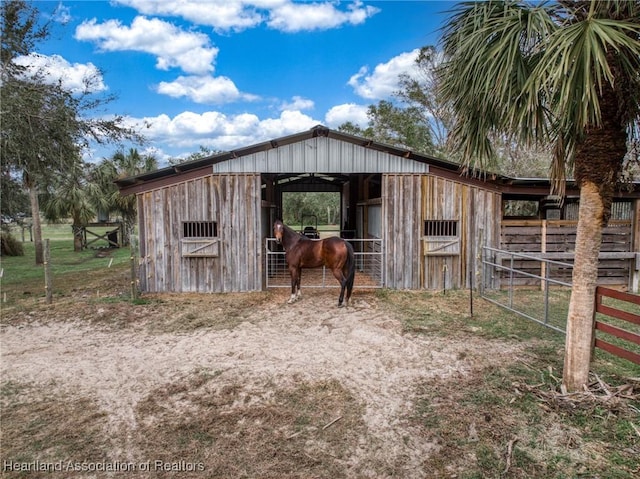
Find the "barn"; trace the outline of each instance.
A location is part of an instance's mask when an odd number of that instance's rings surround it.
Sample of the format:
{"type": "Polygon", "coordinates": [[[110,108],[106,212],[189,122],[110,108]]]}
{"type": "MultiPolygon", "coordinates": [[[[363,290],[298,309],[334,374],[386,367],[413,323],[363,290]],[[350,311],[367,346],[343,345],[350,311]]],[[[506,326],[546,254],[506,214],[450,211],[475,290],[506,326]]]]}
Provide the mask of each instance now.
{"type": "MultiPolygon", "coordinates": [[[[369,277],[369,285],[394,289],[420,289],[439,290],[474,286],[483,247],[557,255],[570,260],[575,234],[577,189],[567,185],[568,200],[560,206],[549,195],[549,181],[534,179],[515,179],[497,175],[464,176],[455,163],[319,126],[306,131],[116,181],[122,195],[136,194],[138,208],[140,289],[145,292],[225,292],[258,291],[274,285],[279,252],[269,240],[272,222],[282,214],[282,194],[292,191],[327,191],[340,193],[341,235],[352,241],[359,257],[361,278],[369,277]]],[[[640,184],[616,198],[612,231],[606,234],[602,253],[610,253],[601,278],[624,288],[637,288],[640,203],[640,184]]]]}

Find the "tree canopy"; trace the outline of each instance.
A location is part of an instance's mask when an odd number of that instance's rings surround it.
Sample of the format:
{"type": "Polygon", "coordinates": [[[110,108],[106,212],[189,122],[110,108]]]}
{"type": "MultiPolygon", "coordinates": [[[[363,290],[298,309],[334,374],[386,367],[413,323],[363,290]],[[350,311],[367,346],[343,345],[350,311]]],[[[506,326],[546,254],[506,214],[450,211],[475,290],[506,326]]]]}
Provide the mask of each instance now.
{"type": "Polygon", "coordinates": [[[640,131],[640,1],[561,1],[556,2],[530,4],[516,1],[465,2],[454,7],[443,36],[445,62],[439,68],[441,95],[455,114],[449,137],[466,165],[486,165],[496,154],[494,139],[504,137],[525,145],[553,145],[554,163],[552,173],[558,192],[562,192],[565,171],[571,171],[581,191],[571,298],[569,308],[563,382],[570,391],[580,389],[587,383],[593,331],[594,301],[603,224],[607,223],[614,192],[619,183],[628,146],[640,131]]]}
{"type": "Polygon", "coordinates": [[[92,141],[103,143],[115,142],[126,139],[138,142],[143,140],[139,134],[124,125],[123,117],[103,118],[92,117],[92,113],[113,99],[113,97],[97,95],[91,91],[92,78],[85,78],[86,89],[80,93],[66,90],[61,79],[52,82],[44,69],[35,69],[28,63],[16,61],[34,53],[38,45],[50,36],[50,24],[42,23],[38,10],[33,5],[22,0],[9,0],[0,4],[0,20],[2,29],[1,50],[0,90],[2,114],[2,122],[0,134],[0,158],[3,175],[21,177],[30,194],[36,252],[36,263],[42,263],[42,248],[38,194],[46,189],[60,175],[64,175],[78,167],[82,149],[92,141]]]}

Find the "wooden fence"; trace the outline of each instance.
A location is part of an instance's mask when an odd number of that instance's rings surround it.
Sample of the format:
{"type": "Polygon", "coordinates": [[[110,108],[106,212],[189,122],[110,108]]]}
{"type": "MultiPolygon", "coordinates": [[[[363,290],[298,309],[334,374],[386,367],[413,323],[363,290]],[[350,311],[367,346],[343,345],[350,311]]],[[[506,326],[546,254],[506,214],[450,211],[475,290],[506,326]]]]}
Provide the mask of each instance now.
{"type": "MultiPolygon", "coordinates": [[[[631,323],[636,325],[640,325],[640,314],[622,310],[603,304],[603,297],[612,298],[640,306],[640,296],[598,286],[596,290],[596,305],[595,312],[613,318],[631,323]]],[[[614,325],[596,319],[594,323],[595,330],[612,336],[621,340],[640,345],[640,334],[635,333],[614,325]]],[[[640,354],[605,340],[594,334],[594,348],[600,348],[614,355],[628,360],[640,365],[640,354]]]]}
{"type": "MultiPolygon", "coordinates": [[[[577,221],[563,220],[503,220],[501,230],[501,249],[511,252],[525,253],[529,256],[569,263],[573,262],[575,247],[577,221]]],[[[598,284],[633,289],[637,281],[638,267],[638,254],[632,250],[633,241],[632,222],[628,220],[611,220],[603,230],[601,250],[599,257],[598,284]]],[[[571,281],[571,269],[560,267],[548,272],[539,269],[545,267],[544,263],[532,260],[521,260],[514,266],[533,275],[545,276],[545,272],[550,278],[565,281],[571,281]]],[[[535,286],[540,284],[534,279],[522,277],[516,286],[535,286]]]]}

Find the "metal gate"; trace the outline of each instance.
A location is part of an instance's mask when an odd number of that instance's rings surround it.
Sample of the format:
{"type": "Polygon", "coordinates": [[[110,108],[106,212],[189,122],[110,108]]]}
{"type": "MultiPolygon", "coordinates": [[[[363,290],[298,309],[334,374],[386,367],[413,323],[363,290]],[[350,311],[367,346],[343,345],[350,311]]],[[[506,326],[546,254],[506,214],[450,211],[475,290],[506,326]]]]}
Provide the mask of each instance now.
{"type": "MultiPolygon", "coordinates": [[[[354,248],[356,263],[356,272],[354,288],[382,288],[384,284],[383,272],[384,258],[383,241],[379,239],[348,239],[354,248]]],[[[265,267],[266,275],[266,288],[290,288],[291,282],[285,258],[285,253],[280,245],[276,242],[275,238],[265,238],[266,263],[265,267]]],[[[333,276],[332,272],[325,267],[313,269],[303,269],[302,274],[301,286],[318,288],[333,287],[338,288],[339,284],[333,276]]]]}
{"type": "Polygon", "coordinates": [[[526,318],[562,333],[565,332],[571,285],[572,264],[540,258],[531,254],[513,252],[484,246],[482,250],[482,267],[480,287],[480,295],[486,300],[526,318]]]}

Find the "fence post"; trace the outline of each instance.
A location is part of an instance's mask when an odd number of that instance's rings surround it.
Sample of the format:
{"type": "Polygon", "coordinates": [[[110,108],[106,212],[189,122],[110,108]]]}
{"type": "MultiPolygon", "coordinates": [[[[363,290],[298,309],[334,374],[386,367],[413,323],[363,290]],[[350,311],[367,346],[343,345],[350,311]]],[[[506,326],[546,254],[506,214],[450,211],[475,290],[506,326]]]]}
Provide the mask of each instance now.
{"type": "Polygon", "coordinates": [[[137,277],[136,266],[136,261],[135,238],[132,231],[130,234],[130,254],[131,276],[131,298],[133,302],[138,299],[137,277]]]}
{"type": "Polygon", "coordinates": [[[544,298],[544,324],[546,325],[548,324],[549,310],[549,273],[550,267],[547,267],[547,263],[543,258],[540,262],[544,265],[544,276],[541,282],[543,284],[544,298]]]}
{"type": "Polygon", "coordinates": [[[44,239],[43,248],[43,261],[45,281],[45,296],[47,305],[52,303],[52,280],[50,268],[50,239],[44,239]]]}
{"type": "Polygon", "coordinates": [[[514,280],[513,276],[514,270],[514,256],[515,255],[511,254],[510,261],[509,282],[509,307],[513,309],[513,298],[514,280]]]}
{"type": "Polygon", "coordinates": [[[603,299],[601,294],[599,292],[599,288],[597,285],[596,288],[594,302],[592,326],[593,328],[591,340],[591,350],[590,361],[591,363],[594,359],[596,347],[596,329],[597,331],[596,325],[598,310],[598,306],[602,303],[603,299]]]}
{"type": "MultiPolygon", "coordinates": [[[[547,264],[544,260],[544,255],[547,251],[547,220],[542,220],[541,225],[541,251],[542,255],[541,268],[541,272],[540,276],[547,279],[547,264]]],[[[543,292],[548,287],[548,283],[541,279],[541,287],[543,292]]]]}

